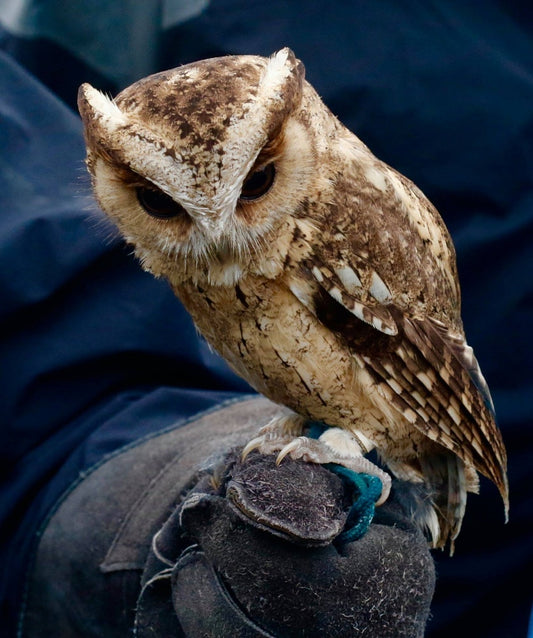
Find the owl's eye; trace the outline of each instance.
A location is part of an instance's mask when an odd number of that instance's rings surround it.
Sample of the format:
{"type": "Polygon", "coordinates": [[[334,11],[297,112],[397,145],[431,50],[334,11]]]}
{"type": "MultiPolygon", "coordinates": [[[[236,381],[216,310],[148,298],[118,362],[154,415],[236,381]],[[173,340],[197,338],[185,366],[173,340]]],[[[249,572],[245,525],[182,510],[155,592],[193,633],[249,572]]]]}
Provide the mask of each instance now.
{"type": "Polygon", "coordinates": [[[274,163],[270,163],[264,167],[249,174],[243,184],[240,200],[249,201],[255,200],[261,197],[268,192],[274,183],[275,175],[274,163]]]}
{"type": "Polygon", "coordinates": [[[180,216],[187,216],[187,211],[164,192],[156,188],[138,187],[136,190],[138,201],[144,209],[150,216],[161,219],[168,219],[180,216]]]}

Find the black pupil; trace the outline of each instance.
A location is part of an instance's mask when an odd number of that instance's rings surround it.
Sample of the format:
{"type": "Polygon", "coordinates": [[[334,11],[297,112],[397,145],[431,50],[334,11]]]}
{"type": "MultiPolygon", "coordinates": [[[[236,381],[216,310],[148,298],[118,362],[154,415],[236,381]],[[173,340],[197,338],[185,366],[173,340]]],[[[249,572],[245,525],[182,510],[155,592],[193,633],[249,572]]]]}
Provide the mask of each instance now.
{"type": "Polygon", "coordinates": [[[266,193],[271,187],[274,181],[275,173],[274,164],[268,164],[263,168],[252,173],[248,176],[244,182],[240,198],[242,200],[248,201],[257,199],[266,193]]]}
{"type": "Polygon", "coordinates": [[[186,212],[184,208],[161,190],[155,188],[139,187],[137,190],[137,197],[140,204],[148,214],[154,217],[162,219],[167,219],[186,214],[186,212]]]}

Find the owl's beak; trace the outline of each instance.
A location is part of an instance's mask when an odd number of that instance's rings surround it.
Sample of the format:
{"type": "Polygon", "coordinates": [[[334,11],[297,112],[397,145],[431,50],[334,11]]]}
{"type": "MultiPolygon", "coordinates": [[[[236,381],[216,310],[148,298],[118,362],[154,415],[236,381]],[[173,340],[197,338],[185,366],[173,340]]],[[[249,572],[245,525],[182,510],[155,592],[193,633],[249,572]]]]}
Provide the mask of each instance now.
{"type": "Polygon", "coordinates": [[[225,201],[218,201],[215,199],[210,202],[211,205],[199,207],[193,204],[185,205],[200,231],[204,236],[208,243],[217,244],[225,241],[225,238],[228,233],[228,229],[231,225],[231,220],[235,214],[236,202],[228,202],[225,197],[225,201]]]}

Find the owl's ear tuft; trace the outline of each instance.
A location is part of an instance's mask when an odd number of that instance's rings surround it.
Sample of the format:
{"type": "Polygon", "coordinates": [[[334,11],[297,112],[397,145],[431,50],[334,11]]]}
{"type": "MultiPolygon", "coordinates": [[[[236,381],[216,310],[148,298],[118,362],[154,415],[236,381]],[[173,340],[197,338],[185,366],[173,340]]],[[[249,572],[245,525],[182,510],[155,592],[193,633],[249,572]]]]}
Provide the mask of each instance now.
{"type": "Polygon", "coordinates": [[[116,124],[126,124],[126,118],[114,101],[103,93],[94,88],[89,83],[85,83],[80,86],[78,93],[78,108],[83,121],[85,125],[89,122],[99,119],[111,120],[116,124]]]}
{"type": "Polygon", "coordinates": [[[267,69],[267,73],[272,72],[276,75],[284,71],[292,74],[298,76],[300,80],[304,78],[305,70],[303,63],[297,59],[293,51],[288,46],[270,55],[267,69]]]}
{"type": "MultiPolygon", "coordinates": [[[[115,138],[115,133],[129,123],[127,117],[111,98],[94,88],[89,83],[85,83],[80,86],[78,93],[78,107],[84,127],[84,132],[88,153],[88,159],[95,154],[112,163],[126,163],[121,150],[122,146],[115,138]]],[[[91,172],[92,162],[88,161],[88,167],[91,172]]]]}
{"type": "Polygon", "coordinates": [[[92,149],[99,148],[103,152],[105,148],[109,151],[109,140],[113,139],[113,134],[120,128],[125,126],[128,122],[126,115],[120,110],[113,100],[87,83],[80,85],[78,93],[78,107],[84,127],[84,133],[88,148],[92,149]]]}
{"type": "Polygon", "coordinates": [[[270,125],[269,135],[278,130],[282,122],[286,117],[301,101],[302,89],[305,73],[304,65],[297,59],[291,49],[286,47],[275,53],[269,58],[259,85],[259,94],[270,106],[270,125]]]}
{"type": "Polygon", "coordinates": [[[305,73],[305,69],[303,63],[296,58],[291,48],[285,47],[268,58],[268,62],[261,81],[261,92],[276,97],[281,98],[285,101],[297,94],[301,94],[301,88],[305,73]]]}

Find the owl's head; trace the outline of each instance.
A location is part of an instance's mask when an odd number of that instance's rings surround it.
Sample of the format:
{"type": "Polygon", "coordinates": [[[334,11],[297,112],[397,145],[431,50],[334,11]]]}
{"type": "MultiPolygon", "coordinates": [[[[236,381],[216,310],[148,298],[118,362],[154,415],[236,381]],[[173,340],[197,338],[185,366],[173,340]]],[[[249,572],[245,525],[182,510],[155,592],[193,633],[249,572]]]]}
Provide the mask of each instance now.
{"type": "Polygon", "coordinates": [[[298,212],[316,175],[317,154],[304,94],[316,96],[304,78],[304,68],[289,49],[283,49],[269,58],[250,56],[232,56],[205,60],[145,78],[130,86],[112,100],[87,84],[80,86],[78,103],[85,129],[88,166],[98,202],[132,245],[145,268],[157,275],[169,275],[169,267],[179,271],[184,278],[193,269],[209,270],[213,263],[227,266],[226,273],[232,272],[231,265],[242,265],[270,240],[281,220],[298,212]]]}

